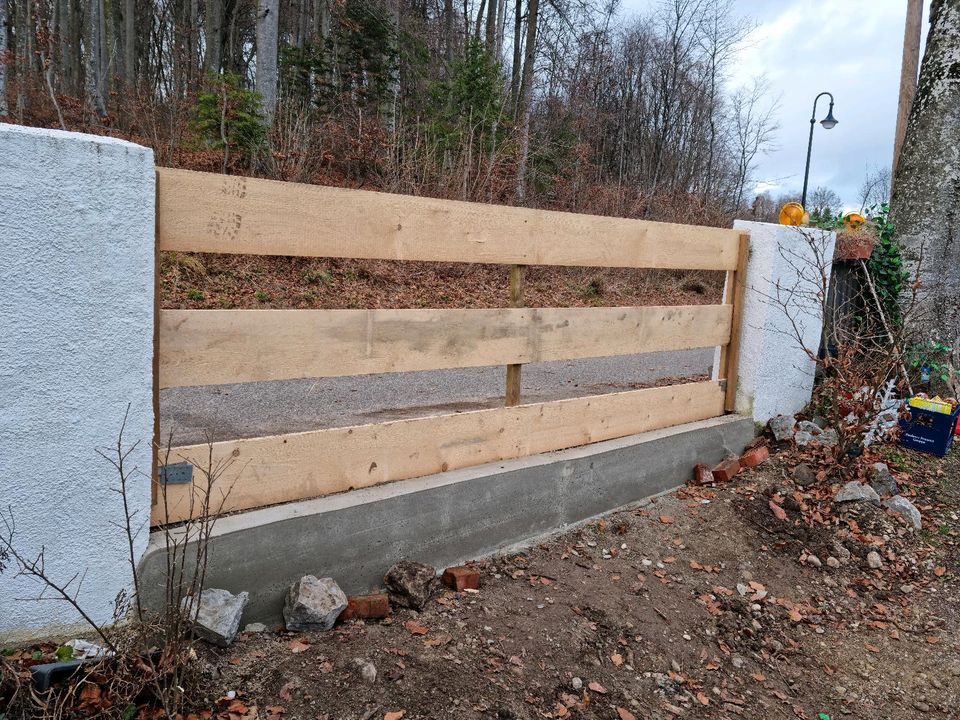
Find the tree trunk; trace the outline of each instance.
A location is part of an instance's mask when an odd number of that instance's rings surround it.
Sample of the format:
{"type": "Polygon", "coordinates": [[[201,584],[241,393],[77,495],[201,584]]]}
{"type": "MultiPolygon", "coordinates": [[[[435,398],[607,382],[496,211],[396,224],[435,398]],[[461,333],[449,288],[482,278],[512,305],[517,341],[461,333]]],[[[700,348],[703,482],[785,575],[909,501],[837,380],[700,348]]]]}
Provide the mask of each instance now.
{"type": "MultiPolygon", "coordinates": [[[[0,0],[0,56],[5,56],[7,51],[8,43],[7,37],[8,37],[7,25],[8,21],[8,11],[7,13],[8,0],[0,0]]],[[[6,62],[0,62],[0,117],[4,117],[8,116],[7,90],[7,66],[6,62]]]]}
{"type": "Polygon", "coordinates": [[[539,0],[529,0],[527,15],[527,28],[522,79],[518,105],[518,116],[520,120],[520,155],[516,180],[515,197],[516,205],[523,205],[526,200],[526,178],[529,153],[531,116],[532,110],[532,89],[534,78],[534,66],[536,54],[536,47],[539,0]]]}
{"type": "Polygon", "coordinates": [[[498,0],[488,0],[487,14],[485,30],[485,41],[488,53],[492,56],[496,58],[496,36],[497,20],[498,0]]]}
{"type": "Polygon", "coordinates": [[[896,174],[897,164],[917,86],[917,77],[919,61],[923,7],[923,0],[908,0],[907,14],[905,24],[900,85],[898,110],[893,153],[892,175],[896,174]]]}
{"type": "Polygon", "coordinates": [[[256,28],[256,89],[262,99],[262,111],[268,126],[272,126],[274,114],[276,109],[278,71],[277,67],[279,12],[279,0],[258,0],[258,6],[256,28]]]}
{"type": "Polygon", "coordinates": [[[96,121],[102,120],[106,115],[106,107],[104,98],[102,73],[103,69],[101,64],[103,37],[103,7],[102,0],[89,0],[88,9],[88,33],[89,49],[87,55],[87,97],[96,121]]]}
{"type": "Polygon", "coordinates": [[[453,18],[453,5],[452,0],[444,0],[444,7],[443,12],[445,43],[446,69],[449,74],[453,62],[454,50],[454,33],[453,29],[454,25],[453,18]]]}
{"type": "Polygon", "coordinates": [[[514,114],[515,119],[519,117],[519,100],[521,80],[522,35],[522,24],[523,20],[522,9],[522,0],[515,0],[514,23],[513,48],[511,72],[511,84],[510,89],[511,109],[514,114]]]}
{"type": "Polygon", "coordinates": [[[223,0],[204,0],[204,43],[205,47],[204,60],[204,72],[209,75],[217,75],[221,72],[222,63],[224,7],[223,0]]]}
{"type": "Polygon", "coordinates": [[[920,273],[921,289],[919,326],[937,332],[946,343],[954,342],[960,334],[960,185],[960,158],[955,150],[960,144],[960,84],[956,79],[960,71],[960,0],[934,0],[931,8],[930,27],[917,90],[911,111],[893,185],[892,210],[897,237],[912,271],[920,273]]]}
{"type": "Polygon", "coordinates": [[[136,0],[123,0],[124,37],[123,41],[125,78],[127,89],[132,88],[136,83],[136,37],[135,14],[136,0]]]}

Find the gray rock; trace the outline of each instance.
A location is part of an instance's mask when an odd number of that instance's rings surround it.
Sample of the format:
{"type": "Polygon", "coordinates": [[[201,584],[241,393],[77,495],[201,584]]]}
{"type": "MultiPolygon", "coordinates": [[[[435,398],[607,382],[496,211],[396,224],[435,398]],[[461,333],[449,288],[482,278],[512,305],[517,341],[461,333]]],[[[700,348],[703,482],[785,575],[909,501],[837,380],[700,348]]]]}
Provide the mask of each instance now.
{"type": "Polygon", "coordinates": [[[874,551],[870,551],[867,556],[867,560],[868,566],[872,569],[880,569],[882,566],[882,559],[878,552],[874,551]]]}
{"type": "Polygon", "coordinates": [[[420,610],[430,598],[436,586],[436,570],[431,566],[425,564],[404,560],[390,568],[384,578],[384,584],[389,594],[391,602],[400,606],[420,610]]]}
{"type": "Polygon", "coordinates": [[[834,503],[861,502],[869,502],[880,506],[880,497],[872,487],[862,484],[857,481],[850,481],[843,486],[837,493],[834,498],[834,503]]]}
{"type": "Polygon", "coordinates": [[[833,549],[835,554],[840,561],[848,561],[851,556],[851,551],[838,540],[834,540],[833,545],[833,549]]]}
{"type": "Polygon", "coordinates": [[[797,425],[797,430],[800,431],[809,433],[815,437],[821,434],[824,430],[817,424],[810,421],[800,421],[797,425]]]}
{"type": "Polygon", "coordinates": [[[246,625],[243,632],[249,634],[264,633],[267,629],[266,625],[262,623],[251,623],[246,625]]]}
{"type": "Polygon", "coordinates": [[[835,447],[839,442],[839,437],[838,432],[834,429],[824,429],[816,439],[819,443],[825,447],[835,447]]]}
{"type": "Polygon", "coordinates": [[[806,561],[808,564],[817,568],[822,568],[822,561],[815,555],[807,555],[806,561]]]}
{"type": "Polygon", "coordinates": [[[572,677],[570,684],[572,689],[576,691],[582,690],[583,685],[583,680],[579,677],[572,677]]]}
{"type": "Polygon", "coordinates": [[[797,431],[794,436],[794,439],[798,447],[804,447],[815,440],[814,436],[810,433],[805,431],[797,431]]]}
{"type": "Polygon", "coordinates": [[[374,684],[376,682],[378,674],[376,666],[371,662],[357,657],[353,662],[354,666],[357,670],[363,681],[369,684],[374,684]]]}
{"type": "Polygon", "coordinates": [[[885,507],[908,522],[916,529],[921,529],[922,525],[922,517],[920,512],[913,504],[910,500],[900,495],[895,495],[882,503],[885,507]]]}
{"type": "Polygon", "coordinates": [[[346,608],[348,603],[346,595],[332,578],[318,578],[307,574],[289,588],[283,609],[283,614],[287,630],[293,631],[308,630],[330,630],[341,612],[346,608]]]}
{"type": "Polygon", "coordinates": [[[829,556],[826,561],[828,566],[833,569],[838,569],[841,565],[840,560],[833,556],[829,556]]]}
{"type": "Polygon", "coordinates": [[[805,488],[812,486],[816,481],[816,473],[811,467],[811,466],[805,463],[800,463],[793,469],[793,478],[798,487],[805,488]]]}
{"type": "Polygon", "coordinates": [[[896,481],[890,472],[888,466],[884,463],[874,463],[870,469],[870,486],[881,496],[892,496],[898,494],[899,489],[896,481]]]}
{"type": "Polygon", "coordinates": [[[190,617],[194,634],[198,637],[220,647],[227,647],[232,643],[238,632],[243,611],[248,601],[248,593],[244,591],[235,596],[225,589],[208,588],[201,592],[198,605],[194,605],[195,597],[187,597],[182,600],[181,607],[190,617]],[[192,619],[195,612],[196,618],[192,619]]]}
{"type": "Polygon", "coordinates": [[[786,440],[793,436],[796,420],[794,416],[790,415],[779,415],[769,420],[769,425],[774,437],[778,441],[786,440]]]}

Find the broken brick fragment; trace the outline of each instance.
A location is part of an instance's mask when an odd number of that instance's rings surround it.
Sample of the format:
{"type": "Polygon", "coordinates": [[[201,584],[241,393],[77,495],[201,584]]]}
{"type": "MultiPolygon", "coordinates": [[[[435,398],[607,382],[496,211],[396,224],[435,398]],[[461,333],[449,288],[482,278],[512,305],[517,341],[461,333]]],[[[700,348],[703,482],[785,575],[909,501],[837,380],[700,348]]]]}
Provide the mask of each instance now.
{"type": "Polygon", "coordinates": [[[758,446],[749,450],[742,455],[739,460],[739,464],[743,467],[751,468],[760,464],[769,458],[769,449],[765,446],[758,446]]]}
{"type": "Polygon", "coordinates": [[[467,589],[479,589],[480,576],[478,571],[468,566],[455,566],[446,569],[443,573],[441,579],[442,583],[451,589],[460,592],[467,589]]]}
{"type": "Polygon", "coordinates": [[[707,485],[714,482],[714,477],[710,467],[699,462],[694,469],[694,484],[700,486],[707,485]]]}
{"type": "Polygon", "coordinates": [[[712,473],[715,480],[719,482],[728,482],[739,473],[741,467],[737,458],[728,458],[713,468],[712,473]]]}
{"type": "Polygon", "coordinates": [[[348,606],[341,614],[339,620],[344,621],[351,619],[384,619],[390,614],[391,610],[388,595],[379,593],[348,597],[348,606]]]}

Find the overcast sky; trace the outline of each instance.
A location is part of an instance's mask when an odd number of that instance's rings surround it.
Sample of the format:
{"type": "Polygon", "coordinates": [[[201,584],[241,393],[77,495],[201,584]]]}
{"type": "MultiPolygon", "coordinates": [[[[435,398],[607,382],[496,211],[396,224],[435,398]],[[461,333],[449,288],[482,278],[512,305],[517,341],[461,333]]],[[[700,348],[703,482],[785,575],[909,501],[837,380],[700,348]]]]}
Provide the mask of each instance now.
{"type": "MultiPolygon", "coordinates": [[[[857,191],[867,169],[891,166],[899,84],[906,0],[736,0],[737,12],[754,20],[758,25],[740,49],[729,85],[749,83],[754,76],[766,75],[773,95],[779,98],[778,121],[780,125],[775,149],[758,161],[755,174],[760,190],[768,189],[774,194],[801,189],[813,98],[821,91],[831,91],[836,99],[834,114],[839,124],[827,132],[818,123],[815,127],[809,186],[825,185],[840,194],[848,208],[857,204],[857,191]]],[[[645,11],[656,5],[660,0],[622,0],[625,15],[645,11]]],[[[826,115],[829,98],[823,97],[817,107],[817,121],[826,115]]],[[[925,36],[930,2],[926,3],[923,25],[925,36]]]]}

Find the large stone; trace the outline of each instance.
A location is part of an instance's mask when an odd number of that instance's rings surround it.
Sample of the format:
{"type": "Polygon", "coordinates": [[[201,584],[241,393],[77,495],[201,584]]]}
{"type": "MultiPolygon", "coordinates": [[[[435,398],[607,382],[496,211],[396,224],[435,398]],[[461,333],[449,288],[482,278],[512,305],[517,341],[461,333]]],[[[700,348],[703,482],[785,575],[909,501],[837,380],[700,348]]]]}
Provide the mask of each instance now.
{"type": "Polygon", "coordinates": [[[190,618],[194,633],[198,637],[220,647],[228,647],[237,636],[243,611],[248,601],[248,593],[244,591],[235,596],[225,589],[208,588],[202,591],[199,598],[199,605],[194,605],[194,597],[183,598],[181,606],[190,618]],[[192,618],[196,612],[196,619],[192,618]]]}
{"type": "Polygon", "coordinates": [[[922,517],[920,512],[910,500],[900,495],[896,495],[883,502],[883,505],[892,512],[898,515],[911,524],[916,529],[922,529],[922,517]]]}
{"type": "Polygon", "coordinates": [[[387,589],[393,603],[400,606],[420,610],[431,597],[437,582],[436,571],[433,567],[425,564],[405,560],[398,563],[389,569],[384,578],[384,584],[387,589]]]}
{"type": "Polygon", "coordinates": [[[899,490],[896,480],[892,475],[888,467],[885,463],[874,463],[870,469],[870,486],[881,496],[893,496],[898,494],[899,490]]]}
{"type": "Polygon", "coordinates": [[[835,447],[839,442],[839,437],[838,433],[835,429],[829,428],[831,429],[825,429],[815,438],[823,447],[835,447]]]}
{"type": "Polygon", "coordinates": [[[348,601],[346,595],[332,578],[319,578],[307,574],[289,588],[284,606],[283,612],[286,628],[291,631],[310,630],[330,630],[343,610],[347,607],[348,601]]]}
{"type": "Polygon", "coordinates": [[[783,441],[793,437],[796,420],[793,415],[779,415],[770,419],[769,424],[772,433],[777,441],[783,441]]]}
{"type": "Polygon", "coordinates": [[[879,506],[880,504],[880,497],[872,487],[862,484],[857,481],[850,481],[843,486],[837,493],[834,498],[835,503],[869,502],[879,506]]]}

